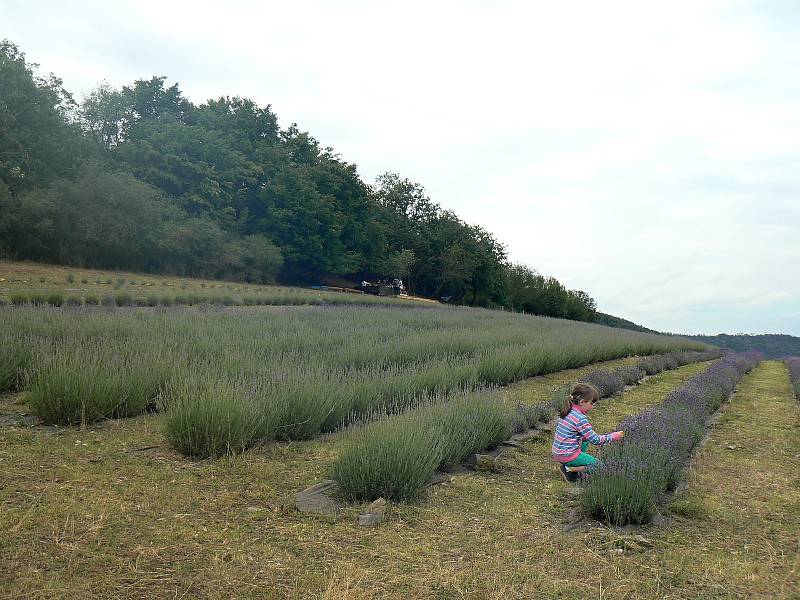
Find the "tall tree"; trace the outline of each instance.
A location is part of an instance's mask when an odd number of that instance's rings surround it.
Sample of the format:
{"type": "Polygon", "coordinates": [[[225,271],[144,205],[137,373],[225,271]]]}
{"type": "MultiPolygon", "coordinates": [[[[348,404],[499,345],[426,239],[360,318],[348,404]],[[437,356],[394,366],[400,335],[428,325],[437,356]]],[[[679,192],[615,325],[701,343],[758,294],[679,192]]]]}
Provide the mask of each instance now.
{"type": "Polygon", "coordinates": [[[0,184],[12,194],[45,183],[70,172],[83,157],[90,153],[90,147],[86,144],[74,119],[76,104],[70,94],[63,88],[61,80],[52,74],[47,77],[35,76],[33,71],[38,65],[27,62],[23,53],[11,41],[3,40],[0,44],[0,184]]]}
{"type": "Polygon", "coordinates": [[[122,92],[110,87],[107,83],[103,83],[86,97],[80,107],[81,120],[88,135],[94,139],[96,143],[107,151],[117,146],[127,133],[127,129],[134,122],[133,108],[127,98],[122,92]]]}

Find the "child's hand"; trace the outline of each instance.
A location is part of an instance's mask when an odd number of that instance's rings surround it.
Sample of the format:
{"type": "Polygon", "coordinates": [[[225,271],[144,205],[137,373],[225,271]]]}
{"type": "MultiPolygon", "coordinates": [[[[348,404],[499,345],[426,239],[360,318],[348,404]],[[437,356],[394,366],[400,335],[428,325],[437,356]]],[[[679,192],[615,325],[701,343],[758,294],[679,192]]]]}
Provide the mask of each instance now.
{"type": "Polygon", "coordinates": [[[618,441],[622,439],[625,435],[624,431],[616,431],[611,434],[614,441],[618,441]]]}

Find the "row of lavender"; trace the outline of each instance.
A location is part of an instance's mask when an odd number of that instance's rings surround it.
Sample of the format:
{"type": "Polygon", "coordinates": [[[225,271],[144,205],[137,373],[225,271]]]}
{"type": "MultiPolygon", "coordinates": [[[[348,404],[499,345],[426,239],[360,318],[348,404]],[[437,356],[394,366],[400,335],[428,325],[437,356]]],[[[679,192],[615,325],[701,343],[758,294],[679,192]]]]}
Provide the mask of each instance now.
{"type": "MultiPolygon", "coordinates": [[[[409,500],[419,495],[431,479],[436,469],[461,462],[475,452],[495,446],[512,435],[553,419],[568,389],[563,388],[555,391],[552,400],[539,404],[510,406],[493,390],[484,390],[423,406],[371,423],[352,432],[344,450],[333,465],[332,475],[346,497],[358,500],[373,500],[380,497],[396,500],[409,500]]],[[[648,375],[696,362],[712,360],[722,354],[717,350],[695,352],[674,352],[642,358],[637,364],[623,367],[614,371],[598,370],[590,372],[581,380],[590,382],[598,387],[603,397],[608,397],[648,375]]]]}
{"type": "MultiPolygon", "coordinates": [[[[601,398],[607,398],[621,391],[627,386],[636,384],[646,377],[694,363],[713,360],[721,357],[724,352],[718,349],[703,351],[672,352],[644,357],[635,364],[620,367],[612,371],[599,369],[580,377],[579,382],[592,384],[600,393],[601,398]]],[[[572,384],[555,389],[550,400],[541,404],[529,405],[520,404],[516,410],[514,432],[519,433],[535,426],[539,422],[548,422],[556,416],[572,384]]]]}
{"type": "Polygon", "coordinates": [[[707,420],[731,394],[741,377],[757,365],[763,357],[756,352],[729,355],[712,365],[704,372],[689,379],[685,384],[669,393],[661,403],[622,421],[617,429],[627,432],[623,442],[609,447],[603,456],[601,465],[588,481],[583,496],[584,509],[589,515],[614,525],[637,524],[649,522],[654,514],[659,495],[674,489],[695,445],[703,438],[707,420]]]}
{"type": "Polygon", "coordinates": [[[795,356],[784,359],[784,363],[789,371],[790,379],[794,394],[800,400],[800,357],[795,356]]]}

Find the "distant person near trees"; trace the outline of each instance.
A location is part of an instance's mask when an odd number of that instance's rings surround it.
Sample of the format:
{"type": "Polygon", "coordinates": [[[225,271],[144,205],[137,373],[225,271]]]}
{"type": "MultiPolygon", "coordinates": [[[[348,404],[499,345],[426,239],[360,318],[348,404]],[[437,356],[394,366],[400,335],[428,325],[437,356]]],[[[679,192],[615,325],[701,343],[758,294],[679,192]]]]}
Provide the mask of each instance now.
{"type": "Polygon", "coordinates": [[[619,431],[602,435],[595,433],[586,415],[600,399],[600,393],[593,385],[578,382],[573,387],[570,395],[565,398],[559,413],[560,418],[555,430],[552,451],[553,459],[560,463],[559,470],[565,481],[571,483],[577,480],[581,472],[593,470],[599,461],[586,452],[589,444],[603,446],[623,438],[625,432],[619,431]]]}

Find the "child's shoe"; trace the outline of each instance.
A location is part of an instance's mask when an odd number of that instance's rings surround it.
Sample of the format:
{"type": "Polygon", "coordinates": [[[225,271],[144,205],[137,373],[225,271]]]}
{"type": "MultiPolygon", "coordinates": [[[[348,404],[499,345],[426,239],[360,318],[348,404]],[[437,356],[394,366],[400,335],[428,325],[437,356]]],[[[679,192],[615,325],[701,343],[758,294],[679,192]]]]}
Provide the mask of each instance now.
{"type": "Polygon", "coordinates": [[[559,471],[563,479],[568,483],[574,483],[579,479],[579,474],[567,470],[566,466],[560,463],[559,467],[559,471]]]}

